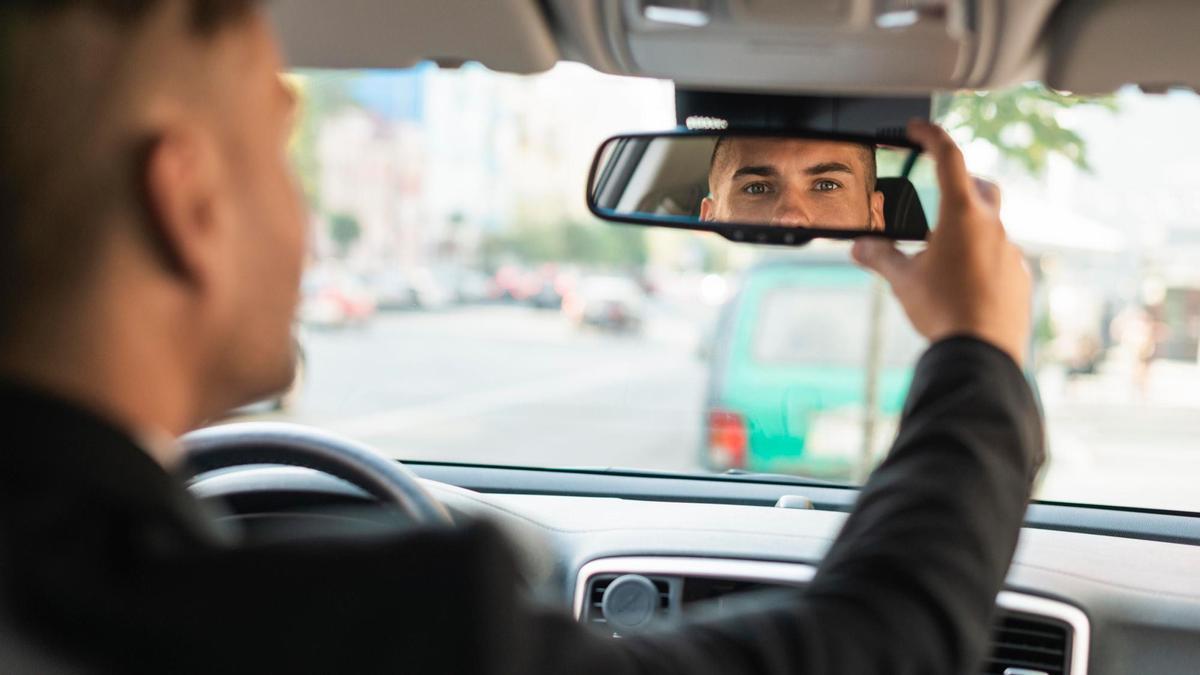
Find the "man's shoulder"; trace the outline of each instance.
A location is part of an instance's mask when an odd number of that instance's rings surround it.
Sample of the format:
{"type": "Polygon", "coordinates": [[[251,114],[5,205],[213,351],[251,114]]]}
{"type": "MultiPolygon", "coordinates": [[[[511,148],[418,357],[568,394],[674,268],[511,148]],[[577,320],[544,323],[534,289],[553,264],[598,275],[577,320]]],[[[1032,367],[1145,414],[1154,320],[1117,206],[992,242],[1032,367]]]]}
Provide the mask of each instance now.
{"type": "Polygon", "coordinates": [[[501,534],[493,526],[475,523],[456,528],[422,529],[386,536],[201,550],[129,561],[125,569],[90,570],[40,594],[26,589],[21,607],[36,607],[28,625],[66,653],[86,655],[85,661],[119,672],[141,672],[151,663],[161,672],[285,671],[290,672],[378,672],[382,665],[406,672],[482,672],[483,658],[496,647],[494,637],[518,606],[519,596],[514,563],[501,534]],[[130,635],[137,635],[137,651],[124,648],[130,635]]]}
{"type": "Polygon", "coordinates": [[[0,379],[0,422],[11,440],[5,452],[0,454],[0,461],[10,465],[30,466],[44,464],[55,464],[67,470],[71,470],[70,458],[76,456],[94,456],[97,451],[137,450],[136,444],[128,434],[86,407],[38,387],[10,379],[0,379]]]}

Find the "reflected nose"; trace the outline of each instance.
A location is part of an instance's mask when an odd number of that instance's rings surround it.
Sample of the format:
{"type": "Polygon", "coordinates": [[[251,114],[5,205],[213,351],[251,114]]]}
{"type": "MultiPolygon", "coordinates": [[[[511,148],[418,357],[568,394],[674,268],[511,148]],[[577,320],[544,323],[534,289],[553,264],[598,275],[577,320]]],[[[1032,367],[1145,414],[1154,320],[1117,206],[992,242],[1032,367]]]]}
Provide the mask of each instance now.
{"type": "Polygon", "coordinates": [[[783,195],[777,203],[771,223],[773,225],[793,227],[805,227],[812,226],[813,222],[810,211],[804,204],[804,200],[793,193],[783,195]]]}

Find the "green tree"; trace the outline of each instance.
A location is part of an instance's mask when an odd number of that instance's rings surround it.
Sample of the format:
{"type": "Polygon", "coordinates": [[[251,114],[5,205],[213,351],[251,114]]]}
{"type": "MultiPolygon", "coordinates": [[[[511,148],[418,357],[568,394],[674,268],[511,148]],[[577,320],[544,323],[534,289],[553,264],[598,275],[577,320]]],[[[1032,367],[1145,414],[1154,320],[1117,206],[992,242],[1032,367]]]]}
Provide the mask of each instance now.
{"type": "Polygon", "coordinates": [[[338,213],[331,216],[329,221],[330,231],[330,236],[336,246],[339,257],[345,257],[349,249],[361,236],[362,230],[358,219],[353,215],[345,213],[338,213]]]}
{"type": "Polygon", "coordinates": [[[1058,154],[1068,159],[1082,170],[1090,171],[1085,138],[1060,123],[1057,113],[1063,110],[1083,106],[1098,106],[1116,112],[1118,108],[1115,97],[1083,97],[1054,92],[1037,83],[1029,83],[1005,90],[980,92],[965,91],[937,97],[934,103],[934,117],[950,130],[960,130],[970,140],[981,140],[994,146],[1002,156],[1021,165],[1033,175],[1041,175],[1051,155],[1058,154]]]}

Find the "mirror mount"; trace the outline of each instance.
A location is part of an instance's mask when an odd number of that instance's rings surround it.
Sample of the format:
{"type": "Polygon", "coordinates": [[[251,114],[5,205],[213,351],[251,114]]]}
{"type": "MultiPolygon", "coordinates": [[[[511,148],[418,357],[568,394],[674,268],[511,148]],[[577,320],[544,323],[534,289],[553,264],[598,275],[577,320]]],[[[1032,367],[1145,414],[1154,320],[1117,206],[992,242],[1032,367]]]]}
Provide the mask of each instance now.
{"type": "Polygon", "coordinates": [[[878,97],[816,96],[773,94],[754,94],[686,89],[677,89],[676,94],[676,119],[681,128],[689,128],[689,118],[705,118],[723,121],[727,128],[742,130],[808,131],[872,136],[882,140],[906,137],[905,128],[911,118],[931,119],[932,97],[878,97]]]}

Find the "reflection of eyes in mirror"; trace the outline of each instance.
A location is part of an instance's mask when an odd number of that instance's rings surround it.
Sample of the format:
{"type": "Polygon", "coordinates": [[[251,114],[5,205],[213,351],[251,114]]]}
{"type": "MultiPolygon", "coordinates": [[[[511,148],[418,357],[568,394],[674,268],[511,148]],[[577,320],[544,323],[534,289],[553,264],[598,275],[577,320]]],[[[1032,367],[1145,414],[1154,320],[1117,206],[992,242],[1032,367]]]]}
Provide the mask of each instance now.
{"type": "Polygon", "coordinates": [[[788,227],[883,231],[885,195],[876,189],[877,173],[875,147],[848,142],[790,138],[740,136],[720,138],[715,144],[708,172],[708,194],[700,204],[700,220],[708,222],[758,223],[788,227]]]}
{"type": "MultiPolygon", "coordinates": [[[[922,241],[929,232],[929,221],[923,207],[920,191],[906,176],[921,157],[911,146],[877,142],[868,137],[851,139],[799,135],[763,135],[732,131],[719,135],[708,133],[638,134],[614,138],[601,147],[594,162],[587,206],[601,219],[715,232],[733,240],[794,245],[819,237],[848,239],[863,234],[876,234],[899,240],[922,241]]],[[[930,204],[936,208],[936,194],[930,196],[930,204]]]]}

